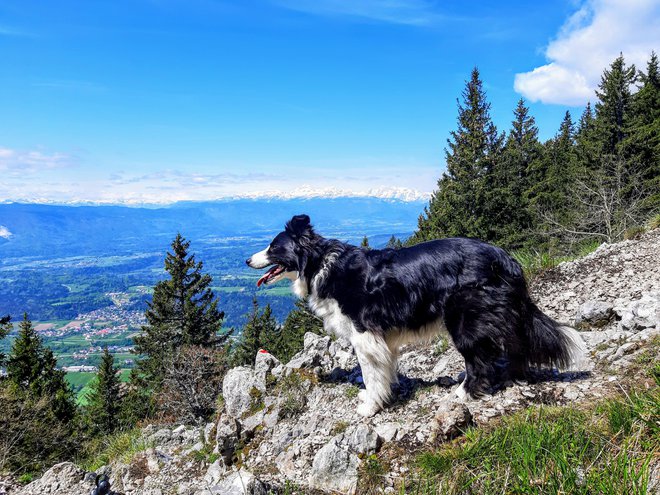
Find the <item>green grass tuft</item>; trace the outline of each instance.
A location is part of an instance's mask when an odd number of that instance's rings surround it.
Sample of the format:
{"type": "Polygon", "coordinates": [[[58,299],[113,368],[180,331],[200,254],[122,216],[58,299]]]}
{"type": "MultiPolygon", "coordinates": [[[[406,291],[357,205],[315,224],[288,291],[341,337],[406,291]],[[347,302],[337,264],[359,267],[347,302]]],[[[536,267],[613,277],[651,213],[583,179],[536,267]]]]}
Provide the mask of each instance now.
{"type": "Polygon", "coordinates": [[[646,230],[643,226],[636,226],[628,228],[624,233],[623,236],[625,240],[634,240],[639,238],[643,234],[647,231],[646,230]]]}
{"type": "Polygon", "coordinates": [[[87,459],[81,463],[83,468],[88,471],[95,471],[102,466],[107,465],[114,461],[119,461],[126,464],[130,463],[137,453],[144,451],[154,445],[143,437],[139,428],[116,433],[100,439],[92,443],[88,451],[87,459]]]}
{"type": "Polygon", "coordinates": [[[569,494],[584,495],[598,493],[629,495],[645,495],[648,483],[650,463],[660,448],[660,392],[630,393],[620,398],[605,401],[593,410],[585,411],[569,408],[534,408],[503,419],[499,425],[490,429],[469,429],[465,436],[436,450],[420,454],[416,464],[419,478],[404,484],[401,494],[440,493],[454,495],[465,493],[485,495],[508,493],[535,494],[569,494]]]}

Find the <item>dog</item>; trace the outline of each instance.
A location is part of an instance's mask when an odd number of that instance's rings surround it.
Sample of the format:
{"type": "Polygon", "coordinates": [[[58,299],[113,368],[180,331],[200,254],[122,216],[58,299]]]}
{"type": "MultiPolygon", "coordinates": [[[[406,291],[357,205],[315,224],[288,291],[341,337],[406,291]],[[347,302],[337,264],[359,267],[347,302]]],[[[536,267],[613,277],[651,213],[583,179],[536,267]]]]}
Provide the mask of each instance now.
{"type": "Polygon", "coordinates": [[[397,377],[397,359],[400,346],[415,341],[428,341],[441,333],[448,334],[465,361],[465,378],[455,391],[459,399],[479,398],[489,391],[496,380],[496,363],[504,363],[510,379],[526,379],[532,368],[551,367],[566,369],[580,361],[584,351],[583,343],[575,330],[561,325],[543,313],[531,300],[521,266],[502,249],[475,239],[463,238],[445,238],[398,249],[365,249],[320,236],[313,228],[308,215],[297,215],[292,218],[266,248],[245,261],[253,269],[271,268],[256,282],[259,286],[290,278],[293,292],[300,298],[307,298],[310,309],[323,320],[325,331],[350,341],[355,350],[362,372],[365,389],[360,392],[359,414],[369,417],[381,410],[391,398],[392,386],[397,377]]]}

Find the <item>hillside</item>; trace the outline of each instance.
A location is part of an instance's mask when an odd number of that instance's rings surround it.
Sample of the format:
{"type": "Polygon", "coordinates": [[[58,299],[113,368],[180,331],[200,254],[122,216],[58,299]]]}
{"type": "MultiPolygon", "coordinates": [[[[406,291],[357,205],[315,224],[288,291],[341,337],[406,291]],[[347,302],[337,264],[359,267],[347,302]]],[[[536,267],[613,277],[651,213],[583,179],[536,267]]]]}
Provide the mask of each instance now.
{"type": "MultiPolygon", "coordinates": [[[[593,406],[608,398],[658,390],[649,370],[660,358],[660,228],[636,240],[603,246],[585,258],[562,264],[536,278],[530,290],[541,307],[556,318],[577,325],[589,351],[590,361],[583,369],[572,373],[540,372],[535,383],[510,383],[485,399],[458,403],[452,395],[464,366],[457,352],[443,342],[407,347],[402,353],[397,401],[373,418],[364,419],[356,414],[361,374],[354,355],[346,342],[307,333],[304,350],[284,365],[267,353],[259,353],[254,367],[235,368],[226,375],[223,386],[224,406],[216,422],[195,428],[175,425],[150,425],[140,432],[128,448],[92,463],[96,473],[108,473],[115,489],[127,494],[163,494],[372,493],[434,493],[420,490],[420,478],[427,472],[420,469],[420,454],[434,461],[432,470],[466,475],[434,453],[445,448],[460,449],[487,432],[514,423],[522,410],[523,425],[547,414],[551,421],[565,412],[588,423],[597,422],[601,409],[593,406]],[[461,437],[470,425],[470,434],[461,437]]],[[[575,457],[561,472],[579,487],[599,476],[617,489],[599,493],[658,493],[660,473],[657,402],[650,415],[644,413],[646,428],[655,433],[640,444],[650,453],[643,462],[625,467],[639,476],[633,480],[623,476],[619,465],[608,461],[605,447],[591,457],[575,457]]],[[[28,495],[51,493],[75,495],[89,492],[93,475],[68,462],[53,467],[40,480],[8,493],[28,495]]],[[[503,484],[511,491],[527,486],[536,493],[558,493],[550,489],[553,478],[517,479],[507,471],[503,484]]],[[[475,475],[465,493],[488,493],[490,478],[475,475]]],[[[533,462],[518,456],[515,449],[506,453],[516,465],[533,462]]],[[[464,466],[470,461],[458,456],[452,462],[464,466]]],[[[619,441],[615,434],[607,439],[607,446],[619,441]]],[[[481,466],[486,452],[479,454],[481,466]]],[[[626,463],[625,456],[613,458],[626,463]]]]}

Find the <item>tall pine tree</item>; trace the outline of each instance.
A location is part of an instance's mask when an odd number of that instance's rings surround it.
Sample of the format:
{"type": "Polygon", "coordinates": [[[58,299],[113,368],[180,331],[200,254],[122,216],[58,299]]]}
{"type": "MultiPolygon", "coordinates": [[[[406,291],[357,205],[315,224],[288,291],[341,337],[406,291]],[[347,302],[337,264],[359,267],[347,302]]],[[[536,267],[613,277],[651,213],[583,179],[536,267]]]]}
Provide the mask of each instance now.
{"type": "Polygon", "coordinates": [[[539,160],[541,153],[541,145],[538,140],[538,129],[523,99],[520,99],[514,112],[514,119],[501,158],[488,176],[487,198],[488,216],[486,239],[504,247],[512,249],[521,247],[528,238],[528,232],[531,226],[531,218],[528,207],[525,192],[529,187],[528,175],[539,160]]]}
{"type": "Polygon", "coordinates": [[[136,353],[145,356],[139,362],[132,376],[137,381],[151,389],[159,388],[167,356],[184,345],[195,345],[205,347],[220,345],[226,341],[228,333],[220,334],[224,313],[217,309],[218,302],[211,289],[212,278],[207,274],[202,273],[203,263],[196,261],[194,254],[189,253],[190,242],[178,234],[171,245],[173,251],[166,254],[165,269],[170,278],[156,284],[152,299],[145,314],[148,323],[142,327],[142,333],[134,339],[136,353]]]}
{"type": "Polygon", "coordinates": [[[446,150],[446,171],[438,182],[438,187],[418,222],[418,229],[408,243],[414,243],[441,237],[456,236],[478,237],[487,240],[489,236],[488,179],[500,158],[503,139],[499,134],[490,117],[490,105],[487,101],[478,69],[474,68],[462,94],[462,102],[458,102],[458,129],[452,132],[446,150]]]}
{"type": "Polygon", "coordinates": [[[118,373],[119,369],[114,366],[114,357],[105,346],[98,372],[92,384],[91,389],[87,396],[86,416],[87,422],[93,433],[100,433],[109,434],[116,430],[119,425],[119,415],[121,407],[120,400],[120,381],[118,373]]]}
{"type": "Polygon", "coordinates": [[[279,338],[279,329],[269,304],[266,305],[263,311],[260,311],[256,296],[252,302],[252,310],[247,316],[247,321],[243,329],[239,340],[231,355],[231,361],[234,366],[245,365],[250,365],[254,363],[255,356],[260,349],[265,349],[270,351],[271,346],[277,346],[279,338]]]}
{"type": "Polygon", "coordinates": [[[640,74],[642,85],[634,96],[632,105],[633,109],[632,116],[629,121],[627,146],[630,152],[631,160],[639,166],[641,170],[644,192],[647,197],[645,207],[649,211],[660,209],[660,70],[657,54],[653,52],[648,62],[645,73],[640,74]]]}
{"type": "MultiPolygon", "coordinates": [[[[540,234],[546,234],[553,231],[556,223],[566,226],[570,225],[574,222],[575,206],[571,188],[579,173],[576,146],[576,131],[569,111],[566,111],[564,118],[556,135],[543,146],[542,156],[530,170],[530,187],[527,192],[529,203],[533,216],[534,232],[540,234]]],[[[557,236],[544,236],[535,240],[546,243],[556,244],[557,236]]]]}
{"type": "MultiPolygon", "coordinates": [[[[8,315],[0,318],[0,340],[4,339],[10,332],[12,330],[11,317],[8,315]]],[[[0,367],[4,366],[5,361],[6,357],[1,351],[0,353],[0,367]]]]}
{"type": "Polygon", "coordinates": [[[35,397],[43,397],[48,398],[50,406],[58,420],[65,422],[71,421],[76,413],[76,407],[71,389],[66,381],[64,371],[57,369],[57,362],[51,349],[44,346],[41,339],[37,334],[26,313],[20,325],[17,338],[14,340],[7,363],[7,377],[9,382],[18,392],[30,394],[35,397]]]}
{"type": "Polygon", "coordinates": [[[605,155],[620,156],[623,152],[622,145],[627,137],[632,111],[632,87],[637,79],[637,73],[634,65],[626,66],[623,55],[620,55],[603,74],[596,94],[599,100],[596,105],[596,116],[595,123],[597,136],[601,146],[601,153],[605,155]]]}

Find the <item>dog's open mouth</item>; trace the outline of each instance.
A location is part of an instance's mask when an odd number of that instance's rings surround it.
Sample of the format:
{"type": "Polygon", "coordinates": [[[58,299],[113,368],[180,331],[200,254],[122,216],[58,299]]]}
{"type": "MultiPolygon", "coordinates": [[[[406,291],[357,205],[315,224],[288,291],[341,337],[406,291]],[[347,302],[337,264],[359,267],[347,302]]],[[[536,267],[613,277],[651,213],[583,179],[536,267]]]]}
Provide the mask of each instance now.
{"type": "Polygon", "coordinates": [[[271,283],[275,279],[279,279],[278,276],[282,274],[285,270],[284,266],[279,265],[275,265],[268,270],[257,282],[258,287],[263,284],[267,284],[271,283]]]}

